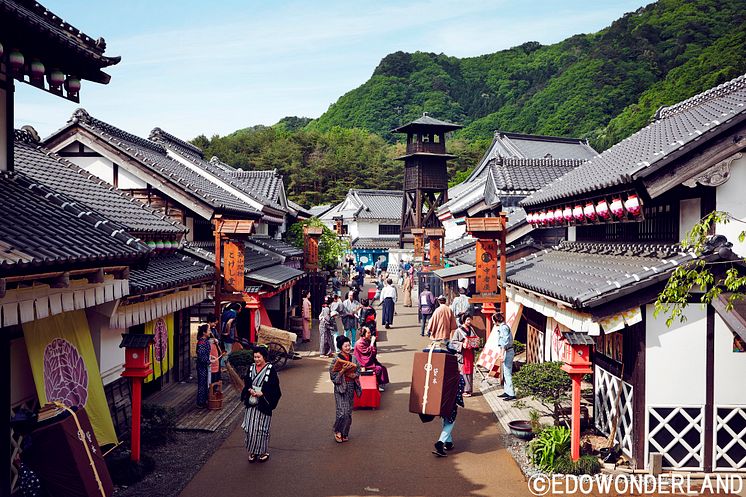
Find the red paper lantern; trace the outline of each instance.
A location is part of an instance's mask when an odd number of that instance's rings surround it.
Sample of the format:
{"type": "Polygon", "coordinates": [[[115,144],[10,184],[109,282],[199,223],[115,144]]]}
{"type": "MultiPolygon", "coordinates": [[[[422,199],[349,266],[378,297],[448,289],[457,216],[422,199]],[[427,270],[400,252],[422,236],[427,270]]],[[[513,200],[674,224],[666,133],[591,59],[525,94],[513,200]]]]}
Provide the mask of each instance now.
{"type": "Polygon", "coordinates": [[[547,215],[545,211],[541,211],[539,214],[539,223],[541,226],[545,226],[547,223],[547,218],[546,220],[547,215]]]}
{"type": "Polygon", "coordinates": [[[624,215],[624,209],[623,204],[621,198],[614,198],[610,206],[611,213],[614,218],[618,219],[622,219],[624,215]]]}
{"type": "Polygon", "coordinates": [[[564,221],[563,213],[562,208],[556,208],[554,212],[554,216],[555,224],[562,224],[564,221]]]}
{"type": "Polygon", "coordinates": [[[576,222],[581,222],[584,220],[584,216],[583,209],[581,205],[576,205],[573,209],[573,218],[574,216],[576,222]]]}
{"type": "Polygon", "coordinates": [[[569,206],[566,206],[563,211],[563,216],[564,222],[570,223],[573,219],[573,215],[572,210],[569,206]]]}
{"type": "Polygon", "coordinates": [[[641,205],[638,196],[634,194],[630,194],[624,204],[625,209],[634,217],[640,216],[641,212],[641,205]]]}
{"type": "Polygon", "coordinates": [[[584,209],[584,215],[586,220],[592,222],[596,220],[596,214],[595,210],[594,205],[592,202],[588,202],[590,203],[587,203],[584,209]]]}
{"type": "Polygon", "coordinates": [[[610,213],[608,205],[606,200],[600,200],[596,206],[596,212],[600,220],[608,220],[610,217],[610,213]]]}

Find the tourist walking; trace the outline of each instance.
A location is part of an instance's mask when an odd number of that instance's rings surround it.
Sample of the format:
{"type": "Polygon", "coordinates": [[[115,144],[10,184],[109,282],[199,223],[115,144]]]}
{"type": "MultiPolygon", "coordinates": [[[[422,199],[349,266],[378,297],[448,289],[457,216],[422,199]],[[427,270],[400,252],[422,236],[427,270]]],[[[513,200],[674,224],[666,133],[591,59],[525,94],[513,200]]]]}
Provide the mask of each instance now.
{"type": "Polygon", "coordinates": [[[327,296],[324,301],[319,317],[319,336],[320,346],[319,353],[321,357],[326,356],[333,357],[334,348],[333,339],[334,331],[336,328],[331,316],[330,307],[332,300],[331,296],[327,296]]]}
{"type": "Polygon", "coordinates": [[[430,290],[430,285],[425,283],[424,289],[419,296],[419,309],[421,317],[421,336],[425,336],[428,323],[437,305],[434,297],[430,290]]]}
{"type": "Polygon", "coordinates": [[[358,300],[358,292],[350,290],[348,293],[347,297],[341,306],[342,312],[340,312],[345,330],[345,334],[353,344],[356,339],[357,325],[357,313],[361,306],[358,300]]]}
{"type": "Polygon", "coordinates": [[[397,294],[396,289],[393,285],[393,280],[390,278],[386,280],[386,284],[381,292],[382,318],[382,323],[388,330],[393,324],[395,309],[395,304],[397,300],[397,294]]]}
{"type": "Polygon", "coordinates": [[[203,324],[198,327],[196,350],[197,391],[197,399],[196,403],[198,408],[206,408],[208,401],[209,380],[210,352],[211,346],[208,333],[208,324],[203,324]]]}
{"type": "Polygon", "coordinates": [[[244,381],[245,386],[241,394],[241,399],[246,407],[244,418],[241,426],[245,432],[245,444],[249,462],[266,462],[270,457],[268,452],[272,411],[277,407],[281,394],[279,379],[271,364],[267,364],[267,347],[255,347],[254,352],[254,362],[250,367],[244,381]]]}
{"type": "Polygon", "coordinates": [[[382,393],[385,389],[385,385],[389,383],[389,378],[387,370],[378,360],[377,355],[376,338],[368,327],[361,327],[361,338],[355,343],[353,354],[363,371],[364,370],[369,370],[373,371],[376,377],[378,388],[382,393]]]}
{"type": "Polygon", "coordinates": [[[411,273],[407,272],[404,277],[404,281],[402,286],[403,298],[403,307],[412,307],[412,299],[413,277],[411,273]]]}
{"type": "Polygon", "coordinates": [[[504,388],[504,392],[500,396],[506,401],[511,401],[516,399],[512,379],[512,370],[515,353],[513,336],[510,327],[506,324],[504,316],[500,311],[492,316],[492,319],[494,324],[493,331],[498,333],[498,345],[503,356],[503,365],[502,369],[504,388]]]}
{"type": "Polygon", "coordinates": [[[464,314],[462,323],[453,333],[451,337],[451,342],[459,344],[456,348],[461,350],[457,354],[459,362],[459,369],[464,381],[464,396],[469,397],[473,394],[474,355],[475,343],[475,338],[478,338],[472,324],[472,317],[464,314]]]}
{"type": "Polygon", "coordinates": [[[462,376],[459,379],[459,386],[456,395],[456,400],[452,412],[447,416],[442,417],[442,429],[438,440],[434,445],[433,455],[434,454],[439,457],[446,457],[447,455],[446,451],[454,450],[454,446],[452,433],[454,428],[457,415],[458,407],[464,407],[463,393],[464,385],[464,380],[462,376]]]}
{"type": "Polygon", "coordinates": [[[302,303],[302,325],[303,343],[307,343],[311,341],[312,310],[311,297],[311,292],[306,290],[302,303]]]}
{"type": "Polygon", "coordinates": [[[348,441],[349,433],[352,422],[352,409],[355,394],[362,395],[362,390],[359,383],[359,365],[351,352],[352,348],[350,341],[346,336],[338,336],[336,340],[337,347],[340,351],[336,359],[330,366],[330,378],[334,386],[334,394],[336,410],[333,428],[335,442],[340,443],[348,441]]]}
{"type": "Polygon", "coordinates": [[[428,323],[428,336],[433,340],[439,340],[444,341],[450,338],[452,331],[456,329],[458,325],[453,312],[445,303],[447,298],[441,294],[438,298],[439,305],[432,314],[428,323]]]}

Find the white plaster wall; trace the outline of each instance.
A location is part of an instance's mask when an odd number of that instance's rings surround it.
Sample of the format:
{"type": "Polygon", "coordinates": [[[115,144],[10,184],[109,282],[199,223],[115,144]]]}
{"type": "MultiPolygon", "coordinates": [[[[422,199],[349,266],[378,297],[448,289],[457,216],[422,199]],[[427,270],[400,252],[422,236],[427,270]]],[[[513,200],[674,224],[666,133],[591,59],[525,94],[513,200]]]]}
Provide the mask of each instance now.
{"type": "Polygon", "coordinates": [[[118,169],[118,188],[123,190],[132,189],[143,189],[147,188],[147,183],[136,176],[120,167],[118,169]]]}
{"type": "Polygon", "coordinates": [[[355,223],[357,228],[358,235],[356,236],[367,238],[372,237],[374,238],[379,236],[379,222],[364,222],[360,221],[355,223]]]}
{"type": "Polygon", "coordinates": [[[28,399],[36,397],[36,391],[24,337],[10,341],[10,357],[11,363],[10,368],[11,372],[10,380],[6,379],[6,381],[10,381],[11,395],[11,405],[15,405],[28,399]]]}
{"type": "Polygon", "coordinates": [[[269,231],[268,226],[265,222],[258,222],[257,224],[256,222],[254,229],[254,233],[258,235],[268,235],[269,231]]]}
{"type": "Polygon", "coordinates": [[[124,370],[124,349],[119,348],[122,338],[121,334],[126,330],[120,329],[113,329],[103,325],[99,330],[100,343],[98,352],[99,358],[99,367],[104,386],[119,379],[122,371],[124,370]]]}
{"type": "Polygon", "coordinates": [[[442,222],[443,226],[445,230],[445,238],[446,242],[460,238],[466,231],[466,223],[457,224],[455,219],[452,218],[442,222]]]}
{"type": "Polygon", "coordinates": [[[683,240],[694,225],[698,223],[701,218],[701,198],[694,198],[692,199],[686,199],[680,200],[680,209],[679,232],[679,240],[683,240]]]}
{"type": "MultiPolygon", "coordinates": [[[[726,211],[741,221],[746,221],[746,199],[744,189],[746,182],[746,153],[743,157],[731,163],[730,168],[730,177],[727,182],[716,189],[716,208],[720,211],[726,211]]],[[[725,235],[734,246],[734,251],[741,256],[746,256],[746,242],[738,242],[738,234],[742,231],[746,230],[746,224],[739,222],[732,221],[726,225],[719,225],[715,231],[719,234],[725,235]]]]}
{"type": "Polygon", "coordinates": [[[687,321],[683,323],[676,321],[670,327],[666,327],[666,317],[661,313],[656,319],[653,315],[654,305],[645,305],[646,329],[646,358],[645,362],[646,404],[660,406],[704,405],[706,393],[706,311],[700,304],[691,304],[684,311],[687,321]]]}
{"type": "Polygon", "coordinates": [[[92,174],[104,181],[110,184],[113,184],[113,163],[109,160],[103,157],[68,157],[67,159],[92,174]]]}
{"type": "Polygon", "coordinates": [[[714,346],[715,352],[714,370],[715,374],[714,383],[714,405],[746,405],[746,388],[744,388],[744,380],[746,376],[746,353],[733,353],[733,332],[716,312],[714,329],[715,337],[715,342],[714,346]]]}
{"type": "Polygon", "coordinates": [[[359,223],[356,221],[347,220],[342,224],[347,224],[348,226],[348,234],[350,237],[350,239],[354,239],[360,237],[359,223]]]}

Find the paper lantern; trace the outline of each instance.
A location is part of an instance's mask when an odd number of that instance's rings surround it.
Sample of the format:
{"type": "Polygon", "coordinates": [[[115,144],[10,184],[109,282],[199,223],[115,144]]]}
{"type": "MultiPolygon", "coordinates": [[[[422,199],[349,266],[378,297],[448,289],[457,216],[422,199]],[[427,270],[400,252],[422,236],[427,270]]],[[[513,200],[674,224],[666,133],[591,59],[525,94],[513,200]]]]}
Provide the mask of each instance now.
{"type": "Polygon", "coordinates": [[[53,69],[48,73],[47,78],[48,82],[51,87],[58,88],[62,86],[65,80],[65,76],[63,72],[57,69],[53,69]]]}
{"type": "Polygon", "coordinates": [[[545,226],[547,223],[546,215],[547,217],[547,215],[545,211],[541,211],[539,214],[539,223],[541,226],[545,226]]]}
{"type": "Polygon", "coordinates": [[[588,202],[590,203],[587,203],[584,209],[584,216],[587,221],[592,222],[596,220],[596,214],[594,205],[592,202],[588,202]]]}
{"type": "Polygon", "coordinates": [[[14,72],[18,73],[22,72],[25,63],[25,59],[22,53],[17,50],[12,50],[9,55],[9,64],[11,68],[14,72]]]}
{"type": "Polygon", "coordinates": [[[600,200],[596,206],[596,213],[600,220],[608,220],[610,217],[610,213],[608,205],[606,200],[600,200]]]}
{"type": "Polygon", "coordinates": [[[631,194],[624,203],[625,209],[634,217],[640,216],[641,212],[641,205],[638,196],[634,194],[631,194]]]}
{"type": "Polygon", "coordinates": [[[622,219],[624,215],[624,210],[621,198],[614,198],[610,206],[610,210],[613,217],[617,219],[622,219]]]}
{"type": "Polygon", "coordinates": [[[30,75],[33,80],[40,80],[44,77],[45,71],[45,67],[43,63],[37,59],[36,59],[30,63],[30,75]]]}
{"type": "Polygon", "coordinates": [[[564,221],[563,212],[561,208],[557,208],[554,212],[554,218],[555,224],[559,225],[563,223],[564,221]]]}
{"type": "Polygon", "coordinates": [[[156,242],[151,240],[150,241],[146,241],[148,242],[146,243],[149,248],[154,249],[156,248],[156,242]]]}
{"type": "Polygon", "coordinates": [[[528,223],[533,225],[534,223],[534,214],[532,213],[528,213],[526,217],[527,224],[528,223]]]}
{"type": "Polygon", "coordinates": [[[69,76],[65,82],[65,87],[69,94],[77,94],[81,87],[81,82],[79,78],[71,76],[69,76]]]}
{"type": "Polygon", "coordinates": [[[163,250],[165,247],[164,242],[159,240],[160,241],[156,241],[156,243],[155,248],[158,250],[163,250]]]}
{"type": "Polygon", "coordinates": [[[563,218],[564,222],[570,223],[573,219],[573,215],[572,210],[569,206],[566,206],[563,211],[563,218]]]}
{"type": "Polygon", "coordinates": [[[573,209],[573,216],[576,222],[583,222],[584,218],[584,216],[583,209],[581,205],[576,205],[573,209]]]}
{"type": "Polygon", "coordinates": [[[0,59],[4,54],[4,48],[2,44],[0,42],[0,59]]]}

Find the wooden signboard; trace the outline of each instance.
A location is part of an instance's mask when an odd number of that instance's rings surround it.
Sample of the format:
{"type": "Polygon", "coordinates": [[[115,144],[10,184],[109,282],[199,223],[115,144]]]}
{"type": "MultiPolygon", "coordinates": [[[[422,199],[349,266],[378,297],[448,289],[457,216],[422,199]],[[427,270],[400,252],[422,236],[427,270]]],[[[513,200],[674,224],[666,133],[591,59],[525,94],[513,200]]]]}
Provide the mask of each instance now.
{"type": "Polygon", "coordinates": [[[224,245],[224,279],[223,286],[226,291],[235,292],[243,292],[245,288],[244,283],[244,272],[245,268],[244,259],[244,243],[240,241],[227,240],[224,245]]]}
{"type": "Polygon", "coordinates": [[[483,295],[496,295],[499,289],[498,268],[498,263],[497,250],[498,244],[497,240],[479,239],[476,245],[476,291],[483,295]]]}

